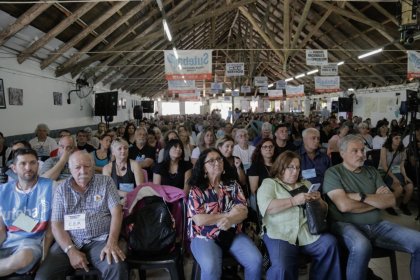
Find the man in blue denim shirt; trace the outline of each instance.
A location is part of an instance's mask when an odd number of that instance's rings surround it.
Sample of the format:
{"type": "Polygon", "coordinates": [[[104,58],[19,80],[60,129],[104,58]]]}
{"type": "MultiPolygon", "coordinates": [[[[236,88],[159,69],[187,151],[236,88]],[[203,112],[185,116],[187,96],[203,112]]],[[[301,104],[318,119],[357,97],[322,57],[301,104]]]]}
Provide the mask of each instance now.
{"type": "Polygon", "coordinates": [[[298,152],[301,158],[301,163],[302,177],[309,181],[313,184],[318,183],[323,183],[324,175],[327,169],[331,166],[331,162],[329,157],[325,153],[321,152],[320,147],[320,133],[317,129],[313,128],[306,128],[302,133],[303,143],[298,152]]]}

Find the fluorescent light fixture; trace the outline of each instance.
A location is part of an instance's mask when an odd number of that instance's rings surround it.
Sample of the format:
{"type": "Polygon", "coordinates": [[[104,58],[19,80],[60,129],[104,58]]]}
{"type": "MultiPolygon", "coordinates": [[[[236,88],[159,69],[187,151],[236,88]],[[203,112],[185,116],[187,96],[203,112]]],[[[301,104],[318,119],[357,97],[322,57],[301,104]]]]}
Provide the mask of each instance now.
{"type": "Polygon", "coordinates": [[[185,79],[185,76],[183,75],[180,77],[183,79],[185,79]]]}
{"type": "Polygon", "coordinates": [[[169,41],[172,41],[172,37],[170,32],[169,27],[166,21],[166,19],[163,19],[163,24],[164,30],[166,34],[169,41]]]}
{"type": "Polygon", "coordinates": [[[180,70],[182,70],[182,68],[181,64],[178,64],[179,71],[180,70]]]}
{"type": "Polygon", "coordinates": [[[174,46],[173,49],[173,50],[175,58],[178,59],[178,55],[177,50],[174,46]]]}
{"type": "Polygon", "coordinates": [[[297,79],[301,78],[305,76],[305,73],[301,73],[303,74],[300,74],[294,77],[296,79],[297,79]]]}
{"type": "Polygon", "coordinates": [[[274,85],[274,83],[272,83],[267,86],[269,87],[273,87],[274,85]]]}
{"type": "Polygon", "coordinates": [[[232,91],[232,89],[225,89],[226,94],[227,93],[231,93],[232,91]]]}
{"type": "Polygon", "coordinates": [[[337,66],[343,65],[345,62],[343,61],[341,61],[337,63],[337,66]]]}
{"type": "Polygon", "coordinates": [[[354,91],[354,89],[352,88],[348,88],[348,91],[354,91]]]}
{"type": "Polygon", "coordinates": [[[292,76],[291,78],[289,78],[285,79],[285,83],[286,82],[290,81],[294,79],[292,76]]]}
{"type": "Polygon", "coordinates": [[[185,79],[183,80],[186,85],[187,83],[187,81],[185,79]]]}
{"type": "Polygon", "coordinates": [[[379,53],[383,51],[383,48],[381,48],[376,50],[375,50],[364,54],[359,56],[358,55],[358,59],[361,59],[375,54],[379,53]]]}
{"type": "Polygon", "coordinates": [[[160,11],[164,10],[163,9],[162,1],[160,0],[156,0],[158,6],[160,11]]]}
{"type": "Polygon", "coordinates": [[[307,75],[311,75],[316,73],[320,70],[317,69],[313,69],[315,70],[312,70],[306,73],[307,75]]]}

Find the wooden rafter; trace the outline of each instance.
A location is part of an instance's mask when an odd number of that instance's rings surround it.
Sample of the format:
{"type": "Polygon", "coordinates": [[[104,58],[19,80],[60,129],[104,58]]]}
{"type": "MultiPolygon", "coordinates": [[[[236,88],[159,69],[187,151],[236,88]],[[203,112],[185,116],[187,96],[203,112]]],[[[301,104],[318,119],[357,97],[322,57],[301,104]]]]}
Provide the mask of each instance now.
{"type": "Polygon", "coordinates": [[[0,33],[0,46],[12,36],[19,31],[25,27],[29,24],[38,16],[52,5],[51,3],[38,3],[33,5],[14,22],[2,31],[0,33]]]}

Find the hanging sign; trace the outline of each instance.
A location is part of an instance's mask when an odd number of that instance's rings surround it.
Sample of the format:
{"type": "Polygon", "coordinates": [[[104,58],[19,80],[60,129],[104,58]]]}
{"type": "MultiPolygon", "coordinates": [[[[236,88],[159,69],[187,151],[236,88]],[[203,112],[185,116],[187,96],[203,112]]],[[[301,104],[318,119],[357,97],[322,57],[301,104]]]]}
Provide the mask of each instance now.
{"type": "Polygon", "coordinates": [[[267,87],[268,85],[268,78],[264,76],[258,76],[254,77],[254,85],[257,87],[267,87]]]}
{"type": "Polygon", "coordinates": [[[251,91],[251,87],[249,86],[241,86],[240,91],[242,93],[250,93],[251,91]]]}
{"type": "Polygon", "coordinates": [[[214,83],[211,83],[211,90],[220,91],[224,90],[223,89],[223,83],[216,82],[212,82],[214,83]]]}
{"type": "Polygon", "coordinates": [[[293,97],[304,96],[304,85],[295,86],[287,85],[286,88],[286,96],[289,97],[293,97]]]}
{"type": "Polygon", "coordinates": [[[286,88],[286,85],[288,83],[284,80],[280,80],[276,82],[276,89],[278,90],[282,90],[286,88]]]}
{"type": "Polygon", "coordinates": [[[283,90],[268,90],[268,96],[270,100],[282,100],[283,98],[283,90]]]}
{"type": "Polygon", "coordinates": [[[212,50],[177,50],[177,56],[175,55],[173,50],[164,50],[165,72],[165,78],[168,80],[211,80],[212,76],[212,50]]]}
{"type": "Polygon", "coordinates": [[[408,57],[407,66],[407,79],[420,78],[420,53],[415,51],[407,51],[407,59],[408,57]]]}
{"type": "Polygon", "coordinates": [[[314,77],[315,83],[315,92],[317,93],[321,93],[336,92],[340,91],[340,77],[338,76],[316,76],[314,77]]]}
{"type": "Polygon", "coordinates": [[[259,87],[259,92],[262,93],[267,93],[268,91],[268,87],[259,87]]]}
{"type": "Polygon", "coordinates": [[[324,65],[328,64],[328,51],[326,50],[306,50],[306,64],[308,65],[317,66],[324,65]]]}
{"type": "Polygon", "coordinates": [[[235,97],[239,96],[239,91],[237,90],[233,90],[231,94],[234,98],[235,97]]]}
{"type": "Polygon", "coordinates": [[[244,63],[227,63],[226,65],[225,76],[229,77],[236,76],[244,76],[244,63]]]}
{"type": "Polygon", "coordinates": [[[195,80],[169,80],[168,83],[168,92],[169,94],[186,93],[190,93],[195,92],[196,87],[195,84],[195,80]]]}
{"type": "Polygon", "coordinates": [[[189,93],[183,92],[185,93],[179,93],[178,96],[179,100],[182,101],[198,101],[199,99],[199,92],[198,90],[198,95],[196,91],[193,92],[189,93]]]}
{"type": "Polygon", "coordinates": [[[326,65],[322,65],[321,68],[320,74],[323,76],[337,76],[338,74],[338,65],[336,64],[328,64],[326,65]]]}

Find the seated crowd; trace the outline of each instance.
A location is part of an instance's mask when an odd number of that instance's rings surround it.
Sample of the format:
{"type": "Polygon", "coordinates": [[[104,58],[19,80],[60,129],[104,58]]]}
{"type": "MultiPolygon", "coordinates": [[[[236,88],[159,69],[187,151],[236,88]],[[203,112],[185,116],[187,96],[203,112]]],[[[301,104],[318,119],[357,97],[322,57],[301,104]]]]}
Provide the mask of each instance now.
{"type": "Polygon", "coordinates": [[[374,246],[411,254],[410,272],[413,279],[420,279],[420,233],[381,218],[381,209],[398,216],[397,207],[405,215],[412,215],[409,206],[414,188],[418,186],[415,167],[420,147],[420,126],[416,126],[415,135],[411,141],[402,138],[404,130],[396,121],[391,128],[386,118],[375,125],[359,117],[338,120],[334,115],[322,117],[275,113],[241,114],[235,110],[232,124],[215,111],[208,115],[174,116],[158,116],[138,122],[127,121],[112,129],[100,122],[95,132],[90,127],[77,131],[74,137],[66,128],[58,132],[58,139],[51,138],[47,124],[39,124],[35,130],[35,137],[29,141],[20,138],[8,148],[0,131],[0,166],[8,179],[0,187],[0,277],[16,274],[30,274],[36,279],[64,279],[71,270],[96,268],[104,279],[129,279],[129,268],[125,261],[130,252],[122,235],[123,211],[130,193],[138,186],[148,182],[158,185],[169,185],[180,189],[185,196],[189,249],[201,269],[201,279],[222,279],[222,259],[229,254],[243,267],[245,279],[261,279],[264,273],[267,279],[298,279],[302,255],[311,256],[310,279],[378,279],[368,267],[374,246]],[[310,234],[303,205],[314,200],[328,210],[329,232],[310,234]],[[270,261],[270,267],[263,267],[263,251],[255,236],[247,236],[245,228],[251,214],[255,214],[270,261]],[[312,184],[321,184],[319,191],[307,192],[312,184]]]}

